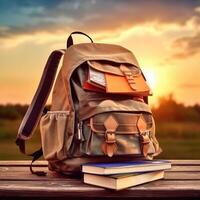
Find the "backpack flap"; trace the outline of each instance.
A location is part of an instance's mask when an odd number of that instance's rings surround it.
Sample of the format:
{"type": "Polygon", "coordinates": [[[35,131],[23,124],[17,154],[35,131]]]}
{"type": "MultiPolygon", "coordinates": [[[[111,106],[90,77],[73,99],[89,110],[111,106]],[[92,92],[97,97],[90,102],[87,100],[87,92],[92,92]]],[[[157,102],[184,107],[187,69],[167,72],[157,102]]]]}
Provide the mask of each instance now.
{"type": "Polygon", "coordinates": [[[114,62],[108,61],[87,61],[88,67],[89,65],[88,79],[84,85],[84,89],[94,89],[93,85],[94,86],[98,87],[97,88],[103,90],[99,92],[114,93],[112,94],[116,93],[129,95],[136,96],[147,96],[152,95],[152,93],[149,86],[148,85],[140,68],[133,65],[128,64],[124,63],[122,64],[114,62]],[[91,86],[91,88],[88,88],[88,82],[91,86]]]}

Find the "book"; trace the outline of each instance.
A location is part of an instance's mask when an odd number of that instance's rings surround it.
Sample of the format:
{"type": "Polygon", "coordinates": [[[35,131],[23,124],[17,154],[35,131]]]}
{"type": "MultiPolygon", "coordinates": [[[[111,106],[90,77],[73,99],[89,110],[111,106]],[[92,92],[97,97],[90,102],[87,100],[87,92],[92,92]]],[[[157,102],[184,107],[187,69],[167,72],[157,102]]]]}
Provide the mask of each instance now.
{"type": "Polygon", "coordinates": [[[135,90],[132,89],[127,80],[126,77],[122,76],[119,76],[111,74],[106,73],[105,75],[106,85],[106,92],[109,93],[114,93],[129,94],[137,96],[145,96],[152,95],[151,92],[151,91],[147,83],[144,79],[142,75],[134,77],[135,86],[135,90]]]}
{"type": "Polygon", "coordinates": [[[93,163],[83,164],[82,167],[82,172],[87,173],[103,175],[107,175],[118,174],[126,173],[143,172],[153,171],[170,169],[171,167],[171,162],[169,161],[163,160],[145,161],[147,160],[143,161],[139,161],[123,162],[101,163],[93,163]]]}
{"type": "Polygon", "coordinates": [[[90,83],[86,81],[85,81],[83,85],[83,89],[90,91],[91,91],[95,92],[93,91],[98,92],[105,93],[105,90],[100,87],[95,86],[95,85],[90,83]]]}
{"type": "Polygon", "coordinates": [[[127,94],[137,96],[146,96],[151,95],[151,91],[147,83],[144,79],[142,75],[134,77],[135,86],[135,90],[131,88],[125,76],[114,75],[114,74],[109,73],[100,71],[95,69],[91,67],[89,67],[88,73],[88,77],[84,84],[83,83],[83,88],[87,90],[92,91],[110,93],[127,94]],[[98,88],[102,90],[100,91],[98,89],[98,88]]]}
{"type": "Polygon", "coordinates": [[[139,173],[115,175],[104,176],[100,175],[88,174],[84,174],[83,181],[84,179],[84,183],[90,184],[106,188],[117,190],[119,190],[134,186],[145,183],[153,181],[164,178],[164,171],[152,171],[154,172],[139,173]]]}
{"type": "Polygon", "coordinates": [[[102,72],[96,70],[90,67],[89,66],[89,70],[88,81],[89,83],[95,85],[93,86],[99,87],[103,89],[105,89],[106,83],[105,78],[105,74],[102,72]]]}

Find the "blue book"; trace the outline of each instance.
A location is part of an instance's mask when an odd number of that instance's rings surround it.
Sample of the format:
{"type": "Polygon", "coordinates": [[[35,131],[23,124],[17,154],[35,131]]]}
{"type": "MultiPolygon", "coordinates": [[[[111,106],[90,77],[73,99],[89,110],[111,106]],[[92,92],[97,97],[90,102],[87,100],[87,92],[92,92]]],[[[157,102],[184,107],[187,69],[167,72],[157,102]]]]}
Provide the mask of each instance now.
{"type": "Polygon", "coordinates": [[[82,172],[86,173],[102,175],[107,175],[118,174],[127,173],[144,172],[157,171],[169,169],[171,168],[171,162],[166,160],[156,160],[150,161],[144,160],[146,161],[140,161],[122,162],[102,163],[91,163],[83,164],[82,167],[82,172]]]}
{"type": "Polygon", "coordinates": [[[154,172],[136,173],[123,174],[111,175],[100,175],[85,173],[83,179],[84,183],[102,187],[117,190],[119,190],[134,186],[157,180],[165,178],[164,177],[164,171],[152,171],[154,172]]]}

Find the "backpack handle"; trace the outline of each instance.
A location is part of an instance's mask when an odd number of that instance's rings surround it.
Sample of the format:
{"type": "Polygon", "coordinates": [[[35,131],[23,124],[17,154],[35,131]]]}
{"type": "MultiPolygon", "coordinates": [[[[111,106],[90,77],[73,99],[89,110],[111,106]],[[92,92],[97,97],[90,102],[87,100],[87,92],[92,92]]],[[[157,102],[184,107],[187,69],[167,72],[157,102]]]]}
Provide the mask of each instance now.
{"type": "Polygon", "coordinates": [[[85,36],[90,39],[91,43],[93,43],[93,41],[91,37],[85,33],[79,31],[75,31],[71,33],[67,40],[67,48],[68,48],[74,44],[73,42],[72,35],[75,34],[80,34],[85,36]]]}

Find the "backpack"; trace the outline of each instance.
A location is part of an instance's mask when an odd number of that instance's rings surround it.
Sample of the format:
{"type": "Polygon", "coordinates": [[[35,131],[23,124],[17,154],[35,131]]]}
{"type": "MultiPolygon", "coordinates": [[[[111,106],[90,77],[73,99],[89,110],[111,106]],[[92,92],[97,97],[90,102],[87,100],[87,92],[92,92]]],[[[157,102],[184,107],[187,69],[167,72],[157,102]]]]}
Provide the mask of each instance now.
{"type": "MultiPolygon", "coordinates": [[[[129,50],[118,45],[97,43],[93,43],[92,39],[87,34],[80,32],[72,32],[67,41],[67,48],[53,51],[48,59],[41,78],[38,88],[28,109],[20,125],[17,137],[16,142],[21,152],[25,153],[25,141],[31,138],[36,127],[40,123],[41,140],[42,148],[32,154],[33,162],[42,155],[48,162],[48,169],[54,171],[65,174],[78,173],[81,171],[81,165],[85,163],[94,162],[120,162],[141,159],[152,159],[162,151],[155,136],[155,125],[151,110],[148,104],[148,96],[152,94],[150,89],[135,57],[129,50]],[[73,44],[72,34],[81,34],[88,37],[92,43],[87,43],[73,44]],[[48,111],[45,107],[46,101],[53,86],[51,107],[48,111]],[[63,60],[61,68],[57,76],[54,86],[53,85],[57,69],[63,55],[63,60]]],[[[31,164],[31,171],[41,176],[41,172],[34,172],[31,164]]]]}

